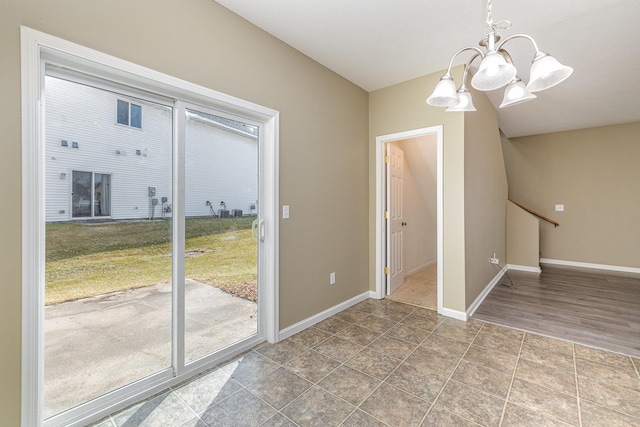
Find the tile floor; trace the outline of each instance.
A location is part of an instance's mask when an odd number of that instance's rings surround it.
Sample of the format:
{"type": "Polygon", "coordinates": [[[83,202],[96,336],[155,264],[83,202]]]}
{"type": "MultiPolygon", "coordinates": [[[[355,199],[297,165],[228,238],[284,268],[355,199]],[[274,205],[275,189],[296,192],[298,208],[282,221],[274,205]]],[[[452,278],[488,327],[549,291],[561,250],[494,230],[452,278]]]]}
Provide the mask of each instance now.
{"type": "Polygon", "coordinates": [[[394,292],[385,298],[393,301],[415,305],[434,310],[437,310],[437,265],[433,264],[427,268],[405,277],[403,284],[394,292]]]}
{"type": "Polygon", "coordinates": [[[433,311],[386,300],[369,299],[277,344],[265,344],[186,383],[108,417],[95,425],[102,427],[129,426],[364,426],[621,426],[640,426],[640,360],[474,320],[463,322],[441,316],[433,311]]]}

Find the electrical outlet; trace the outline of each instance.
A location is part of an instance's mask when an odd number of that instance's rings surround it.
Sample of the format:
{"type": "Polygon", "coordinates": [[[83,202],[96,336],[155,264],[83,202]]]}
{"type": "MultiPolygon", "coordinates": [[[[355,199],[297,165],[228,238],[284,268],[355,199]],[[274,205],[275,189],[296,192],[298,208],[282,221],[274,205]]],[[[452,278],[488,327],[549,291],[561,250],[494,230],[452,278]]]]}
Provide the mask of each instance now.
{"type": "Polygon", "coordinates": [[[333,285],[337,282],[336,281],[335,272],[331,272],[333,273],[330,273],[330,284],[333,285]]]}
{"type": "Polygon", "coordinates": [[[490,263],[495,264],[499,264],[499,259],[495,258],[491,257],[493,258],[490,258],[490,263]]]}

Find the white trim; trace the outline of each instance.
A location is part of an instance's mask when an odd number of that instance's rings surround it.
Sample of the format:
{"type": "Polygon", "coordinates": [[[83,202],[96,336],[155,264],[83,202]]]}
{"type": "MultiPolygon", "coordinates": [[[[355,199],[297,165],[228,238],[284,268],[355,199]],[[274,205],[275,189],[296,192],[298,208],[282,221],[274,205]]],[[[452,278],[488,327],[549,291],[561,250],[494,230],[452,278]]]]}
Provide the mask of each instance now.
{"type": "Polygon", "coordinates": [[[261,173],[261,185],[265,186],[264,199],[261,204],[265,211],[261,214],[266,222],[267,231],[264,244],[267,249],[263,255],[263,270],[264,283],[271,284],[267,288],[263,298],[264,322],[264,333],[268,342],[274,343],[279,341],[279,229],[279,113],[274,110],[272,115],[264,122],[262,140],[262,162],[264,169],[261,173]]]}
{"type": "MultiPolygon", "coordinates": [[[[278,341],[278,258],[279,238],[278,233],[279,115],[277,111],[212,90],[111,56],[23,26],[21,31],[22,149],[22,318],[21,413],[21,425],[27,427],[43,425],[44,315],[44,226],[45,222],[44,209],[43,96],[41,96],[46,62],[50,61],[80,72],[136,87],[162,96],[184,101],[207,108],[219,109],[263,124],[265,166],[263,176],[264,189],[261,212],[267,228],[264,243],[265,286],[263,290],[263,325],[257,335],[187,365],[173,353],[172,358],[177,371],[166,370],[108,394],[103,399],[90,401],[81,405],[86,411],[68,411],[48,419],[46,425],[83,425],[131,403],[133,399],[143,398],[180,381],[251,347],[267,338],[271,342],[278,341]]],[[[173,324],[173,335],[185,327],[182,321],[173,324]]],[[[178,192],[182,177],[174,177],[174,192],[178,192]]],[[[184,299],[183,292],[175,292],[174,300],[184,299]]],[[[185,261],[176,259],[179,268],[185,261]]],[[[182,155],[175,151],[176,162],[182,155]]],[[[179,227],[179,221],[174,221],[174,227],[179,227]]]]}
{"type": "Polygon", "coordinates": [[[38,284],[44,281],[44,270],[39,260],[44,258],[44,241],[43,164],[44,160],[43,147],[39,142],[42,138],[43,128],[41,119],[43,76],[40,59],[40,52],[36,35],[24,27],[21,27],[21,75],[22,133],[22,295],[21,394],[21,425],[27,427],[41,425],[42,411],[43,391],[44,349],[43,341],[44,333],[44,291],[38,284]]]}
{"type": "MultiPolygon", "coordinates": [[[[443,125],[429,127],[391,134],[376,137],[375,151],[376,155],[375,162],[376,177],[375,206],[375,224],[376,254],[375,270],[376,298],[381,300],[385,295],[384,276],[383,271],[385,264],[385,252],[383,247],[384,227],[383,209],[384,191],[384,170],[383,166],[384,150],[384,144],[389,142],[436,134],[437,156],[437,261],[439,266],[443,266],[443,141],[443,125]]],[[[459,318],[455,311],[443,308],[443,268],[437,268],[437,309],[438,313],[452,317],[459,318]]]]}
{"type": "Polygon", "coordinates": [[[467,321],[468,317],[466,313],[464,312],[459,311],[446,308],[442,307],[442,311],[438,311],[439,314],[459,320],[463,321],[467,321]]]}
{"type": "Polygon", "coordinates": [[[504,273],[507,268],[504,268],[499,271],[483,290],[469,307],[466,311],[467,318],[470,318],[495,286],[499,283],[500,279],[503,277],[504,273]]]}
{"type": "Polygon", "coordinates": [[[373,291],[369,291],[369,298],[374,299],[376,299],[379,300],[384,298],[379,298],[377,292],[373,291]]]}
{"type": "Polygon", "coordinates": [[[184,101],[176,100],[173,107],[173,168],[172,184],[173,216],[176,220],[172,220],[172,239],[176,240],[172,243],[172,336],[172,365],[175,376],[181,376],[185,370],[186,310],[185,305],[186,301],[185,276],[185,256],[184,251],[186,239],[186,225],[184,220],[185,184],[186,168],[178,166],[184,164],[186,155],[185,144],[179,144],[178,141],[186,141],[186,109],[184,101]]]}
{"type": "Polygon", "coordinates": [[[338,304],[315,315],[301,321],[280,331],[280,339],[285,339],[298,333],[342,311],[354,305],[371,297],[371,291],[367,291],[350,299],[338,304]]]}
{"type": "Polygon", "coordinates": [[[526,272],[541,273],[542,271],[541,267],[527,266],[521,265],[507,264],[507,267],[506,265],[507,270],[522,271],[526,272]]]}
{"type": "Polygon", "coordinates": [[[640,274],[640,268],[600,264],[580,262],[542,258],[541,257],[540,262],[544,264],[560,265],[567,266],[584,268],[595,269],[608,270],[613,271],[633,273],[640,274]]]}

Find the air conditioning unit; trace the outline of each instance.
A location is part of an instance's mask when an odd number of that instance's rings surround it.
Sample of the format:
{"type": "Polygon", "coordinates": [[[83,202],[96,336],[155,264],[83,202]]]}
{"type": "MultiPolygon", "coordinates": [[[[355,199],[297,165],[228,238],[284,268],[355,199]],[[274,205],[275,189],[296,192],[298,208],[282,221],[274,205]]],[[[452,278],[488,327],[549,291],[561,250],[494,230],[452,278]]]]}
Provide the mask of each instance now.
{"type": "Polygon", "coordinates": [[[231,214],[232,217],[242,217],[243,213],[242,209],[232,209],[231,214]]]}

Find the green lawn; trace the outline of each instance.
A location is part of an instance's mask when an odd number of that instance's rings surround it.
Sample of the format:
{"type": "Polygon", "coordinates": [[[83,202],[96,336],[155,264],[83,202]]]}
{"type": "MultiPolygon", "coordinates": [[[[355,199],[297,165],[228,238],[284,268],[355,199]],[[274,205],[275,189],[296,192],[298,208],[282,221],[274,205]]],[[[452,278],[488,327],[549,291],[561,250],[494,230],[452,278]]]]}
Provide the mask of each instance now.
{"type": "MultiPolygon", "coordinates": [[[[172,268],[171,245],[171,221],[128,221],[98,224],[60,223],[46,224],[46,280],[45,299],[47,305],[97,295],[170,281],[172,268]]],[[[251,223],[255,217],[235,218],[196,218],[186,220],[185,270],[188,278],[212,285],[245,298],[255,300],[256,272],[257,253],[255,240],[251,235],[251,223]]]]}

